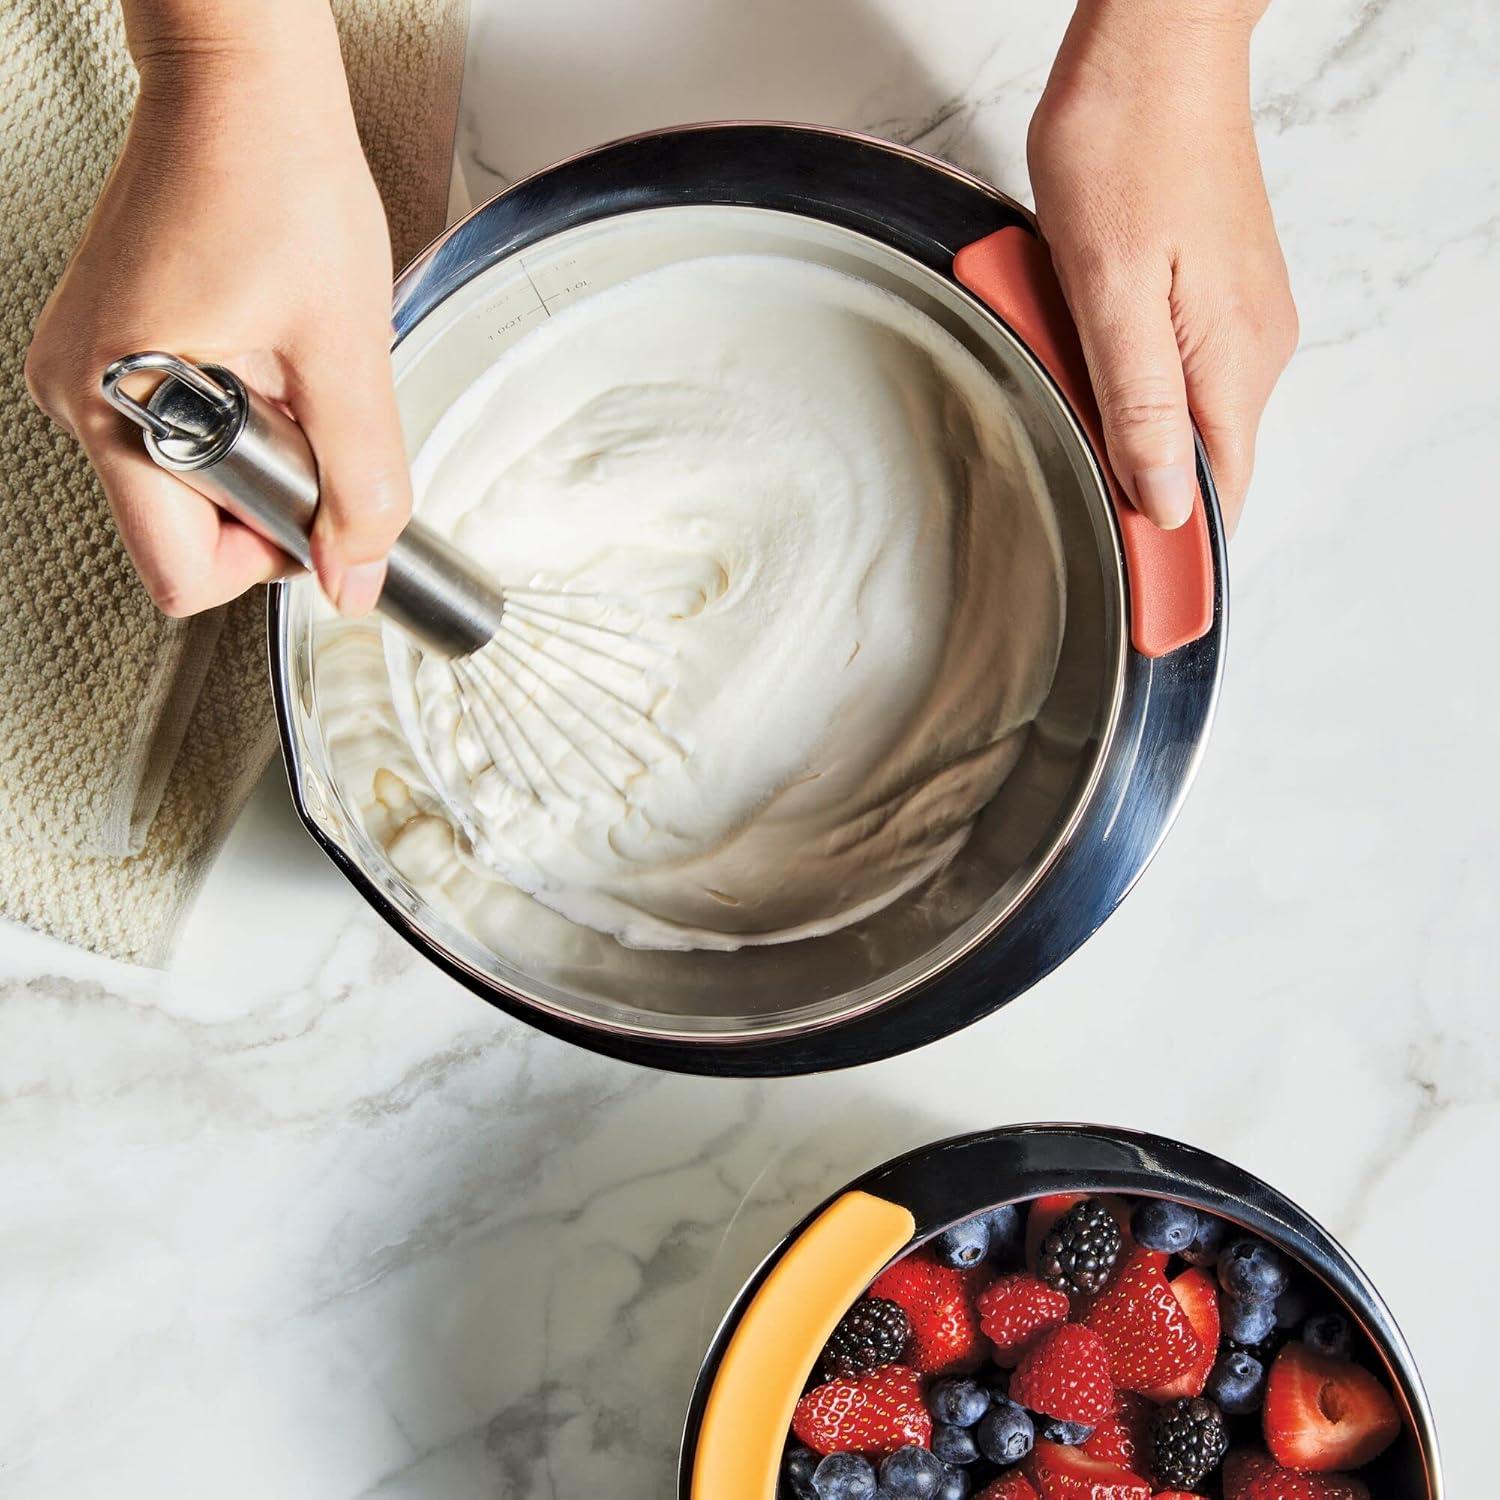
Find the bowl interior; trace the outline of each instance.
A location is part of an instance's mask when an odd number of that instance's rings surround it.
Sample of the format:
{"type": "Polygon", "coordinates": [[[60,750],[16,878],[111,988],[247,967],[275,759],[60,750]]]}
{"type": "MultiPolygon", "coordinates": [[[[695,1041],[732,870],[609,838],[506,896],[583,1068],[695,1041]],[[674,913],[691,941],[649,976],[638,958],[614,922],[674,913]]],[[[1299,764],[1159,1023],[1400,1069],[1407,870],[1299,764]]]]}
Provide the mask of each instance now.
{"type": "Polygon", "coordinates": [[[283,649],[305,808],[421,935],[471,975],[554,1014],[626,1033],[720,1040],[812,1029],[881,1006],[948,965],[1007,919],[1062,845],[1092,786],[1115,726],[1125,652],[1123,581],[1115,526],[1097,470],[1070,415],[1020,344],[961,289],[876,239],[806,217],[748,207],[682,206],[620,214],[565,231],[480,271],[418,323],[394,351],[398,393],[408,445],[414,451],[446,409],[506,347],[556,310],[651,268],[703,255],[758,253],[797,257],[856,275],[900,296],[953,334],[987,367],[1011,399],[1042,466],[1063,542],[1067,599],[1065,631],[1056,678],[1017,767],[979,819],[966,847],[939,876],[879,914],[828,936],[732,952],[639,952],[601,936],[552,952],[523,938],[530,922],[557,920],[520,900],[476,936],[404,877],[368,833],[341,783],[321,731],[314,645],[330,618],[312,583],[300,579],[287,589],[283,649]]]}
{"type": "MultiPolygon", "coordinates": [[[[722,1473],[726,1460],[780,1453],[786,1436],[779,1420],[816,1366],[821,1338],[882,1269],[878,1255],[904,1258],[949,1227],[1005,1204],[1024,1204],[1050,1194],[1169,1198],[1189,1205],[1276,1246],[1341,1308],[1357,1331],[1356,1358],[1380,1375],[1406,1419],[1397,1441],[1361,1473],[1374,1496],[1405,1500],[1441,1500],[1443,1484],[1434,1420],[1412,1353],[1383,1298],[1348,1252],[1306,1212],[1274,1188],[1225,1159],[1163,1137],[1106,1126],[1052,1122],[1012,1125],[952,1137],[913,1149],[866,1172],[817,1206],[764,1260],[735,1298],[710,1342],[685,1419],[678,1494],[697,1500],[699,1472],[722,1473]],[[747,1415],[743,1402],[746,1370],[757,1366],[737,1344],[758,1352],[769,1328],[789,1357],[774,1370],[785,1383],[776,1412],[747,1415]],[[723,1380],[738,1402],[714,1404],[723,1380]]],[[[1236,1442],[1258,1440],[1258,1423],[1248,1422],[1236,1432],[1236,1442]]]]}
{"type": "MultiPolygon", "coordinates": [[[[1219,1202],[1209,1203],[1191,1194],[1164,1188],[1154,1196],[1174,1198],[1214,1213],[1245,1232],[1270,1239],[1313,1280],[1320,1284],[1356,1330],[1355,1358],[1379,1373],[1405,1412],[1401,1435],[1379,1458],[1359,1472],[1374,1495],[1424,1500],[1432,1493],[1429,1481],[1430,1467],[1418,1437],[1416,1417],[1406,1397],[1402,1361],[1390,1347],[1363,1308],[1326,1276],[1296,1236],[1268,1235],[1266,1223],[1238,1219],[1219,1202]]],[[[951,1222],[957,1223],[1010,1201],[1027,1201],[1001,1198],[965,1211],[951,1222]]],[[[950,1226],[941,1224],[912,1244],[913,1251],[950,1226]]],[[[1108,1185],[1080,1185],[1070,1191],[1111,1191],[1108,1185]]]]}

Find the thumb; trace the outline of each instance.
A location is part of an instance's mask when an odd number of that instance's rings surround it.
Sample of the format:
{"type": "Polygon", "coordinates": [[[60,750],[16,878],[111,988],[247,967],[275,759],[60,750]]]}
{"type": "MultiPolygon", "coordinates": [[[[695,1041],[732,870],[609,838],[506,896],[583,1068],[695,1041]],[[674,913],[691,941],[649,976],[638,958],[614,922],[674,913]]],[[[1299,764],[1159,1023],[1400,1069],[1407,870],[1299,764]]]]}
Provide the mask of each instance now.
{"type": "Polygon", "coordinates": [[[410,479],[387,350],[382,340],[369,348],[310,351],[295,360],[295,381],[289,402],[318,459],[320,497],[311,537],[312,556],[323,590],[342,614],[362,615],[374,607],[385,580],[385,555],[405,525],[411,510],[410,479]]]}
{"type": "Polygon", "coordinates": [[[1197,494],[1195,453],[1182,362],[1170,308],[1171,272],[1168,266],[1160,278],[1150,274],[1103,284],[1095,278],[1069,298],[1102,417],[1109,458],[1117,478],[1134,506],[1158,526],[1170,530],[1189,520],[1197,494]]]}

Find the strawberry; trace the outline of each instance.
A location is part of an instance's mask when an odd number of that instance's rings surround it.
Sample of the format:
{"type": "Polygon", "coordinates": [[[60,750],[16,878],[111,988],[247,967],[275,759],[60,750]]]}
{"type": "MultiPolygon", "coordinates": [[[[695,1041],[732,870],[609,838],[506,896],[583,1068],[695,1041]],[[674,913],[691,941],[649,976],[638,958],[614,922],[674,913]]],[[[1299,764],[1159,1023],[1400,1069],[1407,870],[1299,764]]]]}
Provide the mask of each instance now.
{"type": "Polygon", "coordinates": [[[1112,1377],[1116,1387],[1145,1392],[1183,1374],[1201,1358],[1204,1350],[1182,1304],[1173,1293],[1155,1258],[1148,1252],[1137,1251],[1089,1308],[1083,1323],[1100,1335],[1110,1355],[1112,1377]]]}
{"type": "Polygon", "coordinates": [[[1025,1471],[1041,1500],[1150,1500],[1150,1485],[1141,1477],[1122,1467],[1093,1459],[1079,1449],[1055,1444],[1040,1438],[1025,1464],[1025,1471]]]}
{"type": "Polygon", "coordinates": [[[992,1274],[986,1266],[962,1271],[943,1266],[927,1254],[916,1253],[896,1262],[877,1278],[867,1294],[897,1303],[906,1313],[914,1333],[908,1363],[923,1374],[947,1374],[971,1371],[984,1361],[985,1347],[974,1302],[992,1274]]]}
{"type": "Polygon", "coordinates": [[[1010,1400],[1033,1411],[1065,1421],[1094,1426],[1111,1411],[1114,1397],[1107,1350],[1097,1335],[1077,1324],[1066,1324],[1044,1334],[1022,1357],[1008,1388],[1010,1400]]]}
{"type": "Polygon", "coordinates": [[[1095,1433],[1081,1446],[1090,1457],[1130,1468],[1137,1465],[1143,1469],[1148,1467],[1150,1448],[1150,1426],[1154,1408],[1143,1396],[1127,1391],[1116,1391],[1112,1409],[1095,1428],[1095,1433]]]}
{"type": "Polygon", "coordinates": [[[1039,1500],[1037,1492],[1024,1476],[1018,1472],[1012,1472],[994,1481],[976,1496],[974,1500],[1039,1500]]]}
{"type": "Polygon", "coordinates": [[[1152,1500],[1204,1500],[1204,1497],[1187,1492],[1179,1491],[1158,1491],[1153,1494],[1152,1500]]]}
{"type": "Polygon", "coordinates": [[[853,1380],[834,1380],[817,1387],[798,1400],[791,1427],[799,1441],[822,1455],[848,1450],[880,1458],[910,1444],[925,1446],[931,1441],[932,1423],[924,1402],[920,1378],[914,1370],[893,1364],[853,1380]]]}
{"type": "Polygon", "coordinates": [[[979,1298],[977,1304],[983,1332],[993,1342],[995,1361],[1003,1367],[1014,1367],[1027,1346],[1041,1332],[1064,1323],[1068,1318],[1070,1307],[1068,1296],[1027,1273],[1000,1276],[979,1298]]]}
{"type": "Polygon", "coordinates": [[[1274,1360],[1268,1377],[1263,1420],[1267,1444],[1278,1463],[1291,1468],[1320,1472],[1359,1468],[1386,1449],[1400,1432],[1400,1417],[1393,1399],[1373,1374],[1347,1360],[1327,1357],[1298,1342],[1285,1346],[1274,1360]]]}
{"type": "Polygon", "coordinates": [[[1320,1475],[1283,1469],[1267,1455],[1248,1449],[1230,1451],[1223,1464],[1223,1500],[1370,1500],[1370,1491],[1361,1479],[1348,1475],[1320,1475]]]}
{"type": "Polygon", "coordinates": [[[1212,1272],[1194,1267],[1169,1282],[1170,1289],[1183,1309],[1200,1343],[1201,1352],[1197,1360],[1178,1376],[1143,1393],[1160,1405],[1181,1397],[1196,1397],[1202,1394],[1216,1359],[1220,1332],[1220,1317],[1216,1282],[1212,1272]]]}

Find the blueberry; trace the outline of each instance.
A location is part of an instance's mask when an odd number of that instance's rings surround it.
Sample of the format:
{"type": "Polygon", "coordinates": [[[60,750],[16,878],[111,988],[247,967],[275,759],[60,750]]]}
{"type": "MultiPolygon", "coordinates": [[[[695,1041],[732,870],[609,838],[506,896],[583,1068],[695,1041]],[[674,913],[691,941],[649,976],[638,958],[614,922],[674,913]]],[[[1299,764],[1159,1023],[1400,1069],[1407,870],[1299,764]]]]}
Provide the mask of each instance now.
{"type": "Polygon", "coordinates": [[[1319,1315],[1308,1319],[1302,1330],[1302,1342],[1315,1352],[1331,1359],[1343,1359],[1349,1356],[1351,1345],[1351,1330],[1347,1318],[1336,1312],[1319,1315]]]}
{"type": "Polygon", "coordinates": [[[936,1236],[932,1244],[933,1255],[943,1264],[956,1269],[966,1269],[982,1262],[988,1253],[990,1240],[988,1223],[984,1217],[976,1217],[953,1226],[936,1236]]]}
{"type": "Polygon", "coordinates": [[[1228,1227],[1225,1221],[1209,1213],[1199,1212],[1197,1231],[1191,1244],[1181,1254],[1188,1263],[1197,1266],[1211,1266],[1218,1260],[1228,1232],[1228,1227]]]}
{"type": "Polygon", "coordinates": [[[1275,1301],[1276,1325],[1278,1329],[1288,1330],[1301,1324],[1307,1319],[1310,1308],[1310,1296],[1304,1280],[1293,1280],[1275,1301]]]}
{"type": "Polygon", "coordinates": [[[1047,1419],[1042,1427],[1040,1435],[1048,1441],[1066,1446],[1078,1446],[1087,1441],[1093,1434],[1094,1428],[1086,1424],[1074,1422],[1067,1422],[1056,1419],[1047,1419]]]}
{"type": "Polygon", "coordinates": [[[1032,1450],[1035,1437],[1033,1420],[1028,1412],[1007,1400],[996,1405],[979,1423],[976,1432],[977,1443],[984,1456],[1002,1467],[1016,1464],[1032,1450]]]}
{"type": "Polygon", "coordinates": [[[989,1229],[989,1255],[992,1260],[1008,1263],[1020,1264],[1024,1260],[1025,1217],[1020,1206],[1012,1203],[1002,1205],[991,1210],[984,1217],[989,1229]]]}
{"type": "Polygon", "coordinates": [[[946,1466],[928,1449],[916,1446],[906,1446],[886,1457],[880,1465],[879,1482],[882,1500],[934,1500],[947,1476],[946,1466]]]}
{"type": "Polygon", "coordinates": [[[783,1458],[783,1471],[787,1486],[795,1500],[818,1500],[812,1482],[814,1473],[819,1461],[818,1455],[800,1445],[792,1445],[787,1448],[783,1458]]]}
{"type": "Polygon", "coordinates": [[[1276,1324],[1274,1303],[1266,1301],[1238,1301],[1232,1298],[1223,1298],[1221,1308],[1221,1334],[1228,1341],[1235,1344],[1258,1345],[1275,1331],[1276,1324]]]}
{"type": "Polygon", "coordinates": [[[813,1476],[812,1484],[817,1500],[876,1500],[878,1485],[876,1470],[868,1459],[857,1453],[840,1452],[829,1455],[821,1460],[813,1476]]]}
{"type": "Polygon", "coordinates": [[[1247,1415],[1259,1409],[1264,1400],[1266,1376],[1263,1364],[1252,1355],[1242,1350],[1230,1350],[1221,1354],[1212,1368],[1204,1392],[1228,1415],[1247,1415]]]}
{"type": "Polygon", "coordinates": [[[1262,1302],[1273,1304],[1286,1288],[1289,1280],[1288,1268],[1284,1256],[1259,1239],[1244,1237],[1231,1242],[1220,1255],[1217,1274],[1221,1285],[1231,1298],[1246,1302],[1262,1302]]]}
{"type": "Polygon", "coordinates": [[[1182,1254],[1192,1245],[1198,1233],[1199,1216],[1193,1208],[1168,1199],[1151,1198],[1138,1203],[1131,1215],[1131,1232],[1138,1243],[1148,1249],[1174,1254],[1182,1254]]]}
{"type": "Polygon", "coordinates": [[[991,1393],[974,1380],[960,1379],[949,1379],[936,1382],[927,1393],[927,1406],[935,1421],[939,1423],[964,1428],[972,1427],[982,1418],[992,1403],[991,1393]]]}
{"type": "Polygon", "coordinates": [[[971,1488],[967,1474],[960,1468],[949,1467],[934,1500],[969,1500],[971,1488]]]}
{"type": "Polygon", "coordinates": [[[947,1464],[963,1466],[975,1462],[980,1455],[974,1434],[970,1428],[934,1423],[931,1444],[932,1451],[947,1464]]]}

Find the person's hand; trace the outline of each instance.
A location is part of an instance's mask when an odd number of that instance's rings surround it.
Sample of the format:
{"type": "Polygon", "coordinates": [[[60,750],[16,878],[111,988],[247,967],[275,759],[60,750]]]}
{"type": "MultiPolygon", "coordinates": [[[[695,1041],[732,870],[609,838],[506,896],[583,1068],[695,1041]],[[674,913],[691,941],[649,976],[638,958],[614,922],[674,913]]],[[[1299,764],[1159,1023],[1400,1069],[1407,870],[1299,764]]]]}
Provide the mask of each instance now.
{"type": "Polygon", "coordinates": [[[1263,5],[1252,0],[1081,0],[1033,119],[1027,146],[1038,217],[1079,332],[1104,421],[1110,462],[1134,504],[1159,526],[1174,527],[1189,518],[1196,488],[1190,414],[1202,432],[1228,524],[1233,528],[1245,500],[1261,412],[1297,341],[1297,319],[1259,165],[1248,100],[1249,35],[1263,5]]]}
{"type": "Polygon", "coordinates": [[[284,405],[304,428],[320,465],[321,498],[313,533],[313,554],[324,590],[343,612],[359,615],[373,606],[383,581],[384,556],[410,511],[409,477],[389,369],[391,254],[384,214],[357,139],[333,28],[325,6],[301,5],[308,31],[284,35],[285,18],[264,20],[264,48],[155,34],[139,19],[130,39],[142,77],[142,91],[124,151],[90,220],[83,242],[36,326],[25,374],[37,404],[78,437],[104,484],[118,530],[147,589],[163,612],[180,617],[219,604],[292,566],[282,553],[150,462],[136,429],[101,400],[98,379],[111,359],[139,349],[161,349],[222,363],[267,397],[284,405]]]}

